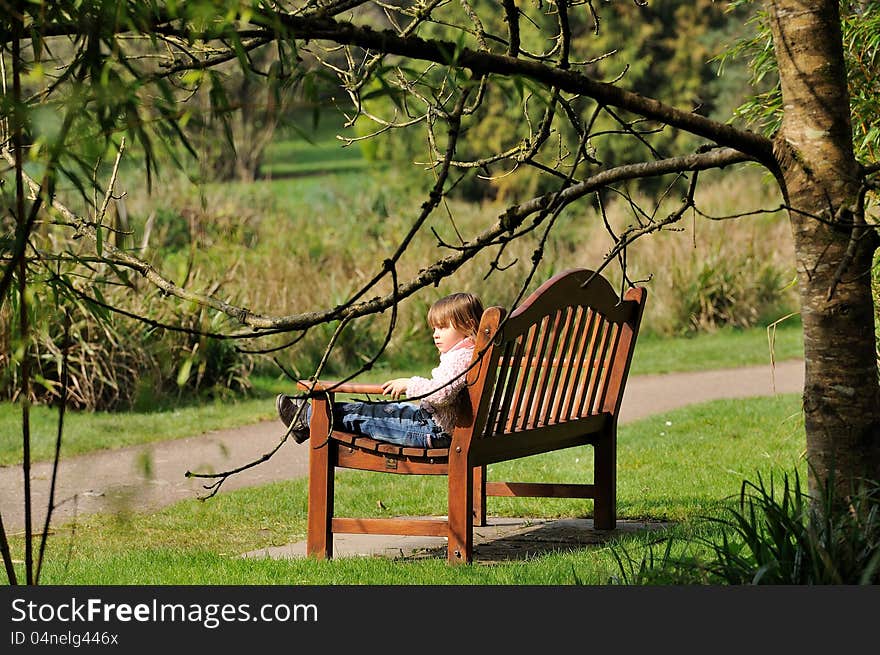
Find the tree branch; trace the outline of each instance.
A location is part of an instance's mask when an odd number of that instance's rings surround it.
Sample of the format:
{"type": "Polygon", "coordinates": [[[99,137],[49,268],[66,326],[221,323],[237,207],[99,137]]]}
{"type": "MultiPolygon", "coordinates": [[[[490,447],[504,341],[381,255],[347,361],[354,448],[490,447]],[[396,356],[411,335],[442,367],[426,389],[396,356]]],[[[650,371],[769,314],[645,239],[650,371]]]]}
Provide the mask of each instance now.
{"type": "MultiPolygon", "coordinates": [[[[334,320],[350,319],[382,312],[407,297],[450,276],[484,249],[496,244],[499,237],[507,233],[513,233],[530,215],[547,209],[552,201],[563,204],[568,204],[602,187],[622,181],[686,171],[704,170],[749,161],[748,157],[734,149],[719,149],[687,156],[623,166],[604,171],[560,191],[546,194],[506,209],[493,224],[449,256],[439,259],[408,281],[401,284],[395,292],[363,302],[351,303],[326,310],[274,317],[255,313],[246,308],[233,305],[218,298],[184,289],[164,277],[151,265],[105,241],[102,248],[108,260],[135,270],[166,294],[210,308],[228,315],[250,329],[250,333],[239,333],[235,337],[260,336],[269,331],[301,330],[334,320]]],[[[53,200],[52,205],[75,225],[78,233],[96,243],[98,238],[94,228],[57,200],[53,200]]],[[[40,188],[30,177],[24,177],[33,190],[40,188]]],[[[3,152],[7,159],[11,157],[11,153],[3,152]]]]}
{"type": "Polygon", "coordinates": [[[466,69],[478,75],[524,76],[563,91],[589,97],[603,104],[620,108],[712,140],[720,145],[734,148],[769,167],[775,167],[771,141],[757,133],[741,130],[621,88],[613,84],[597,81],[581,73],[504,55],[472,50],[447,41],[428,40],[415,36],[400,36],[390,31],[377,31],[367,26],[359,26],[348,22],[263,12],[264,20],[279,21],[296,39],[323,39],[346,45],[354,45],[367,49],[466,69]]]}
{"type": "MultiPolygon", "coordinates": [[[[619,108],[711,140],[719,145],[736,149],[775,171],[776,165],[770,140],[752,131],[741,130],[694,113],[676,108],[654,99],[623,89],[612,83],[598,81],[580,72],[509,55],[470,49],[454,42],[418,37],[406,30],[403,35],[387,30],[376,30],[366,25],[358,25],[324,16],[308,15],[298,16],[278,10],[258,8],[251,18],[251,26],[236,28],[227,25],[220,29],[198,32],[177,25],[165,16],[154,18],[151,26],[140,26],[168,36],[210,41],[233,35],[239,38],[269,39],[324,40],[340,45],[355,46],[381,54],[375,61],[388,54],[431,62],[470,71],[477,76],[491,75],[520,76],[534,80],[550,88],[556,87],[565,92],[591,98],[602,104],[619,108]]],[[[52,25],[44,34],[80,34],[82,25],[52,25]]],[[[103,29],[128,32],[128,28],[111,26],[103,29]]],[[[410,27],[421,22],[421,13],[410,27]]],[[[202,63],[194,62],[191,67],[202,67],[202,63]]]]}

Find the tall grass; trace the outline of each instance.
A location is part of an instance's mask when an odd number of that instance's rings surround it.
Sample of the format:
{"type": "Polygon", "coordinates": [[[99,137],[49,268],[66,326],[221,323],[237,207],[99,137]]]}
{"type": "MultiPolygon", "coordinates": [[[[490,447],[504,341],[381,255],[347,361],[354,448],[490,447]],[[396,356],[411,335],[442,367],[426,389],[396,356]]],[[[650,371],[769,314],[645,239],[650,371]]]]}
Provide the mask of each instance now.
{"type": "MultiPolygon", "coordinates": [[[[319,309],[341,303],[376,274],[408,229],[433,181],[433,177],[387,169],[267,181],[245,186],[230,184],[197,190],[180,187],[163,196],[161,203],[171,204],[197,224],[192,232],[199,246],[192,251],[192,265],[202,281],[223,276],[227,297],[262,312],[283,315],[319,309]],[[207,228],[218,216],[239,216],[251,235],[246,249],[235,236],[226,241],[207,228]]],[[[794,274],[788,227],[779,215],[762,215],[727,221],[696,218],[634,244],[627,257],[629,278],[647,284],[650,295],[642,332],[669,335],[711,331],[721,327],[765,325],[791,312],[795,305],[790,282],[794,274]]],[[[434,356],[429,339],[424,338],[426,309],[437,297],[464,288],[479,294],[486,305],[509,305],[516,299],[541,239],[540,230],[504,248],[482,254],[450,278],[401,304],[398,325],[384,358],[394,368],[428,365],[434,356]]],[[[402,280],[415,276],[424,266],[450,253],[449,247],[480,232],[504,210],[502,203],[471,203],[447,198],[399,262],[398,275],[402,280]]],[[[555,273],[574,266],[597,267],[613,243],[596,208],[582,207],[560,216],[527,292],[555,273]]],[[[766,207],[778,206],[778,199],[760,176],[737,175],[738,185],[723,177],[704,185],[698,204],[713,216],[733,215],[757,204],[766,207]]],[[[346,371],[370,358],[384,341],[389,312],[352,322],[327,366],[330,373],[346,371]]],[[[300,374],[310,373],[336,325],[318,327],[278,358],[300,374]]],[[[607,203],[608,222],[616,231],[635,220],[628,201],[607,203]]],[[[140,196],[129,202],[131,214],[143,217],[155,210],[156,200],[140,196]]],[[[605,273],[617,284],[621,274],[613,264],[605,273]]],[[[674,204],[670,201],[655,209],[659,217],[674,204]]],[[[390,287],[382,283],[370,295],[388,292],[390,287]]],[[[260,342],[282,344],[282,338],[260,342]]],[[[651,198],[639,200],[650,207],[651,198]]]]}
{"type": "Polygon", "coordinates": [[[771,473],[768,480],[759,473],[756,481],[744,480],[736,505],[725,507],[721,514],[702,518],[704,530],[697,530],[682,546],[669,537],[657,555],[653,547],[636,559],[622,547],[614,551],[620,570],[619,580],[627,584],[676,583],[708,584],[831,585],[877,584],[880,580],[880,483],[868,480],[844,499],[835,496],[833,485],[826,485],[816,497],[811,497],[803,487],[799,471],[795,469],[793,474],[784,471],[779,482],[771,473]]]}
{"type": "MultiPolygon", "coordinates": [[[[130,173],[120,184],[129,232],[116,235],[123,247],[134,249],[166,276],[191,289],[220,296],[229,302],[269,315],[287,315],[332,307],[347,300],[379,272],[417,216],[434,180],[432,173],[370,168],[360,172],[195,187],[179,178],[160,180],[161,194],[148,195],[130,173]]],[[[159,396],[247,390],[250,371],[277,372],[276,361],[299,378],[312,373],[337,325],[318,325],[304,335],[290,334],[234,343],[160,328],[161,324],[218,333],[235,327],[229,317],[161,296],[141,280],[123,275],[107,288],[97,282],[116,274],[104,269],[84,291],[155,322],[144,327],[79,297],[76,301],[73,391],[83,390],[81,407],[110,409],[148,406],[159,396]],[[271,354],[249,355],[271,349],[271,354]]],[[[684,335],[767,324],[792,312],[794,305],[790,234],[780,215],[766,214],[731,220],[708,220],[696,216],[633,244],[627,254],[627,276],[650,288],[642,335],[684,335]]],[[[557,271],[573,267],[598,268],[614,239],[625,226],[665,215],[679,199],[632,198],[650,213],[639,215],[630,199],[606,200],[604,215],[588,204],[562,212],[545,244],[542,226],[509,245],[481,253],[450,278],[401,303],[394,331],[379,361],[394,370],[432,366],[435,355],[424,321],[428,306],[442,295],[464,289],[478,293],[486,305],[510,306],[557,271]],[[535,259],[539,263],[523,289],[535,259]]],[[[447,197],[396,265],[399,279],[408,279],[496,221],[506,206],[499,202],[475,203],[447,197]]],[[[697,205],[714,217],[732,216],[758,204],[769,209],[779,204],[770,184],[748,171],[735,177],[719,176],[701,187],[697,205]]],[[[391,327],[391,311],[348,323],[323,372],[337,377],[377,357],[391,327]]],[[[43,395],[37,400],[50,400],[58,387],[62,306],[43,301],[37,329],[43,395]]],[[[2,384],[8,398],[15,394],[15,361],[6,359],[18,351],[12,320],[2,321],[0,363],[7,365],[2,384]]],[[[364,298],[391,291],[388,276],[364,298]]],[[[614,263],[603,272],[619,285],[621,272],[614,263]]]]}
{"type": "MultiPolygon", "coordinates": [[[[722,327],[765,326],[791,313],[797,306],[792,239],[787,219],[778,209],[782,203],[775,183],[755,169],[728,175],[720,172],[703,174],[703,183],[698,186],[695,202],[701,213],[692,210],[677,225],[636,241],[627,254],[628,276],[633,280],[648,280],[649,299],[642,330],[662,335],[710,332],[722,327]],[[766,212],[733,218],[757,208],[766,212]]],[[[576,231],[569,240],[576,245],[572,259],[588,266],[599,261],[612,247],[613,239],[593,218],[589,231],[576,231]]],[[[608,204],[608,222],[618,235],[627,226],[648,222],[627,203],[622,200],[608,204]]],[[[660,203],[655,199],[636,195],[635,200],[643,207],[655,207],[656,217],[664,217],[670,209],[678,206],[679,198],[669,198],[660,203]]],[[[611,267],[607,274],[616,281],[620,278],[618,269],[611,267]]]]}

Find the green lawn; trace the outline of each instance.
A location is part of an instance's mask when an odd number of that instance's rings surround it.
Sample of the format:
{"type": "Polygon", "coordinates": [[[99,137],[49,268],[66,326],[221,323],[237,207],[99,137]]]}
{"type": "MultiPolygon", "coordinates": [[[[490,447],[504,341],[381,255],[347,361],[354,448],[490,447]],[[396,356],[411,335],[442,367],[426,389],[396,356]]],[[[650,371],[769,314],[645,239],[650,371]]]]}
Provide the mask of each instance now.
{"type": "Polygon", "coordinates": [[[631,368],[632,375],[719,369],[756,365],[768,365],[773,361],[779,362],[803,357],[803,342],[802,329],[799,321],[792,319],[775,329],[755,328],[745,330],[728,328],[691,337],[663,338],[650,335],[641,335],[638,340],[631,368]]]}
{"type": "MultiPolygon", "coordinates": [[[[611,548],[622,548],[638,558],[658,539],[657,533],[623,536],[608,544],[567,553],[552,553],[524,561],[466,567],[448,567],[443,559],[394,562],[381,558],[341,558],[334,561],[243,559],[241,553],[304,539],[306,527],[306,480],[300,479],[222,493],[207,501],[185,500],[160,511],[136,517],[103,515],[81,517],[76,526],[58,527],[50,540],[43,584],[393,584],[606,584],[618,571],[611,548]]],[[[798,396],[715,402],[682,409],[620,427],[618,515],[622,518],[673,521],[672,534],[682,537],[706,530],[698,519],[714,513],[739,491],[743,479],[801,470],[804,435],[798,396]]],[[[405,514],[444,514],[445,479],[428,476],[378,476],[364,472],[346,472],[337,481],[338,515],[383,517],[405,514]]],[[[573,481],[591,477],[591,459],[587,448],[577,448],[490,466],[489,479],[531,481],[573,481]]],[[[561,517],[590,515],[590,500],[489,498],[490,515],[561,517]]],[[[13,542],[13,553],[21,553],[21,538],[13,542]]]]}
{"type": "Polygon", "coordinates": [[[375,162],[371,162],[364,158],[360,146],[356,143],[347,146],[335,136],[343,131],[341,125],[332,124],[327,122],[319,124],[315,130],[304,125],[308,123],[304,121],[300,131],[291,130],[287,136],[282,135],[267,146],[261,172],[265,177],[270,178],[340,172],[345,171],[356,171],[375,166],[375,162]]]}

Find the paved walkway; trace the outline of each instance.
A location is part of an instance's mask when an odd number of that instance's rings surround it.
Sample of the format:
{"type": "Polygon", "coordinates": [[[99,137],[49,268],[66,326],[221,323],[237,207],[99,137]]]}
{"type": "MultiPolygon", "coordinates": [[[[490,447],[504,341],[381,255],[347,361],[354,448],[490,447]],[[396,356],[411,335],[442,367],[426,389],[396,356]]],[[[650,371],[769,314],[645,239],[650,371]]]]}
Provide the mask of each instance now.
{"type": "MultiPolygon", "coordinates": [[[[55,495],[57,507],[53,514],[53,525],[65,523],[80,515],[101,512],[138,512],[154,510],[178,501],[203,495],[203,481],[185,477],[186,470],[221,471],[253,461],[272,449],[282,434],[282,426],[276,420],[240,428],[212,432],[189,438],[95,453],[63,460],[60,465],[55,495]],[[144,477],[143,458],[151,460],[151,478],[144,477]]],[[[803,361],[791,361],[776,364],[727,370],[662,375],[634,376],[628,381],[621,411],[621,424],[691,404],[725,398],[741,398],[802,391],[804,375],[803,361]]],[[[227,479],[220,492],[306,475],[308,450],[291,442],[283,446],[270,460],[227,479]]],[[[7,534],[19,532],[24,529],[22,466],[0,467],[0,509],[7,534]]],[[[39,463],[32,466],[33,520],[34,531],[39,531],[45,518],[52,464],[39,463]]],[[[339,536],[335,542],[337,555],[394,550],[401,546],[392,537],[376,543],[339,536]]],[[[477,543],[531,530],[541,521],[522,519],[514,527],[508,522],[497,523],[476,536],[477,543]]],[[[303,548],[300,543],[274,554],[278,556],[296,555],[303,548]]],[[[564,523],[556,525],[564,532],[573,526],[564,523]]],[[[438,546],[432,542],[418,544],[426,548],[438,546]]],[[[543,533],[551,534],[550,526],[543,525],[543,533]]],[[[620,529],[638,528],[624,523],[620,529]]]]}

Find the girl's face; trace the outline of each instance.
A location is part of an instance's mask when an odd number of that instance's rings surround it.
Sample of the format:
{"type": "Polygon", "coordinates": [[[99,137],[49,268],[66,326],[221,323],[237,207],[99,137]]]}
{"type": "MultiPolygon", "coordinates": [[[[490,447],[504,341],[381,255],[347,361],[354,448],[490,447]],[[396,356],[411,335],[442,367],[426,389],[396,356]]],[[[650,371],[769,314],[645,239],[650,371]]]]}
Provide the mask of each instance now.
{"type": "Polygon", "coordinates": [[[444,354],[458,342],[467,337],[467,334],[450,325],[443,327],[434,326],[433,331],[433,340],[440,353],[444,354]]]}

